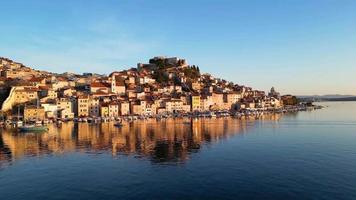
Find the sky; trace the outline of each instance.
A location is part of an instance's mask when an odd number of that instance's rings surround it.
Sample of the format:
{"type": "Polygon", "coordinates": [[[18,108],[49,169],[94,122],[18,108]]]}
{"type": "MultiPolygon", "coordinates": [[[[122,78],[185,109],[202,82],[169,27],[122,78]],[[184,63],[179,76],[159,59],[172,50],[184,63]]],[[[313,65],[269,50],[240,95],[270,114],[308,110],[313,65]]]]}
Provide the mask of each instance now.
{"type": "Polygon", "coordinates": [[[9,58],[34,68],[56,72],[92,72],[106,74],[116,70],[121,70],[136,66],[138,62],[144,63],[154,56],[175,56],[186,59],[191,64],[198,65],[202,71],[236,83],[267,91],[273,86],[283,94],[307,95],[322,94],[356,94],[356,0],[179,0],[63,0],[13,0],[9,1],[1,0],[0,25],[0,56],[9,58]]]}

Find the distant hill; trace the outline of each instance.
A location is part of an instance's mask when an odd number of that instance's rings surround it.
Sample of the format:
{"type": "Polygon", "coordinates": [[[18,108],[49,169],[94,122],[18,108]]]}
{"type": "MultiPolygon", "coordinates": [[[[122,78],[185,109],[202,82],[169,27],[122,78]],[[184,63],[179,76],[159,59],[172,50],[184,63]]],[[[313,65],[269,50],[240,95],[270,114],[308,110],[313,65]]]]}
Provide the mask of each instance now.
{"type": "Polygon", "coordinates": [[[328,95],[319,95],[301,96],[297,96],[297,98],[306,101],[356,101],[356,96],[354,95],[344,95],[334,94],[330,94],[328,95]]]}

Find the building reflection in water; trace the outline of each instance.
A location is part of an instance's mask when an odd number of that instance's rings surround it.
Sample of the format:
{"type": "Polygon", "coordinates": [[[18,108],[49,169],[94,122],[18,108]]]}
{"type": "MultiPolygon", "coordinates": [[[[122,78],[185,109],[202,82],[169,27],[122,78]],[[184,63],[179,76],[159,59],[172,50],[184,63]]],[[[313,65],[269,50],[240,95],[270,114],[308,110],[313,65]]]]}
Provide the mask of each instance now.
{"type": "Polygon", "coordinates": [[[229,118],[192,120],[190,124],[184,120],[170,119],[159,121],[152,120],[129,123],[120,128],[114,127],[112,123],[105,123],[97,125],[93,125],[85,123],[64,123],[60,128],[50,125],[50,130],[46,133],[17,133],[10,130],[2,130],[0,141],[0,166],[10,164],[15,161],[24,157],[39,156],[54,154],[62,154],[74,152],[91,153],[101,153],[105,152],[110,153],[114,156],[123,155],[133,155],[150,159],[153,162],[170,162],[175,163],[184,162],[189,156],[189,154],[197,152],[205,145],[211,143],[239,134],[245,134],[247,130],[254,127],[257,122],[271,122],[278,121],[280,117],[279,115],[268,116],[263,119],[253,120],[254,119],[242,120],[229,118]]]}

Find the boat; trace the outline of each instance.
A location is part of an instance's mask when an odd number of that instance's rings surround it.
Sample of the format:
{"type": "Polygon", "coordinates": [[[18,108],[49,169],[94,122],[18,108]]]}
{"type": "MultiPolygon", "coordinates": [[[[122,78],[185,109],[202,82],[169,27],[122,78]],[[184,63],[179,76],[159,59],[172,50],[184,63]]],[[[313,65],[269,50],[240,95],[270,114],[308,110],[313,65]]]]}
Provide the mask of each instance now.
{"type": "Polygon", "coordinates": [[[25,125],[23,126],[18,128],[19,131],[22,132],[38,132],[47,131],[48,129],[48,127],[46,126],[41,126],[29,125],[25,125]]]}
{"type": "Polygon", "coordinates": [[[16,127],[20,127],[23,126],[23,121],[20,121],[20,120],[16,122],[16,127]]]}
{"type": "Polygon", "coordinates": [[[116,123],[114,125],[114,126],[119,128],[123,126],[122,120],[120,120],[116,121],[116,123]]]}
{"type": "Polygon", "coordinates": [[[91,117],[87,118],[87,122],[90,123],[94,122],[93,121],[93,118],[89,118],[91,117]]]}
{"type": "Polygon", "coordinates": [[[214,112],[210,112],[209,115],[211,118],[216,118],[217,116],[214,112]]]}
{"type": "Polygon", "coordinates": [[[114,124],[114,126],[119,128],[123,126],[124,125],[120,122],[118,122],[114,124]]]}

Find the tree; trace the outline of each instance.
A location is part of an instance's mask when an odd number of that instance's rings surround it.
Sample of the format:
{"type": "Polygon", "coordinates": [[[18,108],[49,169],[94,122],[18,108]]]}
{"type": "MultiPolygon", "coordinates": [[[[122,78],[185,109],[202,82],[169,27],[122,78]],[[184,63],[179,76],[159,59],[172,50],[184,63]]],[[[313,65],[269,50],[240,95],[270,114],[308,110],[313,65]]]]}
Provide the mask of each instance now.
{"type": "Polygon", "coordinates": [[[173,80],[175,85],[181,85],[181,79],[180,81],[179,77],[174,77],[174,79],[173,80]]]}
{"type": "Polygon", "coordinates": [[[154,79],[159,83],[167,82],[169,79],[164,72],[165,71],[159,70],[155,72],[153,76],[154,79]]]}

